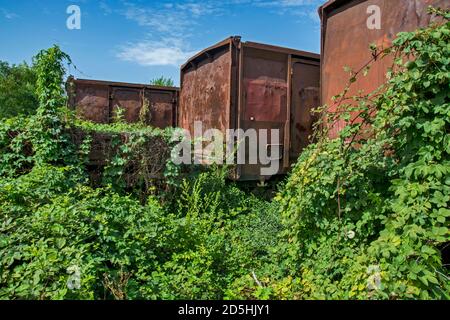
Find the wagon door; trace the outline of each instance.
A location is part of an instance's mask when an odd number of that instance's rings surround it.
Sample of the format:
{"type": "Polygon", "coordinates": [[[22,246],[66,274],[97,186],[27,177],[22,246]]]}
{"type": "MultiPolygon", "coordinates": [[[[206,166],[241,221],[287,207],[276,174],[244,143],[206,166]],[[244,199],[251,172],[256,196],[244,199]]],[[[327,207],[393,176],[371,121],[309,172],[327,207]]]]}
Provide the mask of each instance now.
{"type": "Polygon", "coordinates": [[[73,91],[69,91],[70,105],[75,108],[78,117],[87,120],[98,123],[108,123],[110,119],[109,100],[109,88],[107,85],[97,84],[85,84],[75,81],[72,87],[73,91]]]}
{"type": "Polygon", "coordinates": [[[128,123],[134,123],[139,121],[139,115],[142,105],[142,89],[136,88],[114,87],[112,88],[111,103],[111,111],[113,118],[116,113],[118,107],[124,109],[124,120],[128,123]]]}
{"type": "Polygon", "coordinates": [[[269,167],[260,163],[259,152],[267,153],[270,159],[278,162],[278,173],[284,172],[286,169],[284,164],[287,156],[285,142],[285,131],[286,127],[289,123],[287,108],[288,86],[288,55],[286,54],[254,48],[242,45],[240,66],[241,76],[240,115],[241,119],[240,124],[241,128],[247,132],[250,129],[254,129],[258,135],[258,143],[255,147],[258,152],[258,164],[249,164],[249,141],[247,140],[246,146],[247,155],[246,164],[239,166],[240,180],[250,180],[264,178],[261,174],[261,167],[269,167]],[[264,128],[269,132],[266,144],[260,142],[259,134],[264,128]],[[278,130],[279,135],[278,139],[270,133],[273,129],[278,130]],[[278,148],[279,154],[274,157],[274,148],[278,148]]]}
{"type": "Polygon", "coordinates": [[[312,134],[313,124],[316,119],[311,113],[312,109],[319,106],[320,65],[319,62],[292,58],[291,82],[290,131],[291,140],[290,149],[290,157],[291,161],[295,161],[303,149],[310,143],[309,138],[312,134]]]}
{"type": "Polygon", "coordinates": [[[146,89],[145,92],[145,99],[144,103],[148,110],[144,116],[145,116],[146,123],[152,126],[160,128],[164,128],[173,126],[176,122],[176,112],[175,114],[176,97],[174,93],[169,91],[146,89]]]}

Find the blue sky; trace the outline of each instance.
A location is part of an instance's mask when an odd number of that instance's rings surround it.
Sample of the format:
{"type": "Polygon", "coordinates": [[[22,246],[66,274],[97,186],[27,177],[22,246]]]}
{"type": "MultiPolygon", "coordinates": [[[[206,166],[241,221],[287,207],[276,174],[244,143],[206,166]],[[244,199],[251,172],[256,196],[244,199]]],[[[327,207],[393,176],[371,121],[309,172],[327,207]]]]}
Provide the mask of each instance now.
{"type": "Polygon", "coordinates": [[[241,35],[244,41],[251,41],[283,46],[314,52],[320,52],[320,24],[317,13],[317,7],[326,1],[322,0],[225,0],[221,1],[201,0],[174,0],[154,1],[132,0],[104,0],[100,1],[88,0],[0,0],[0,59],[13,63],[28,62],[39,50],[57,44],[68,53],[81,73],[74,70],[70,70],[76,77],[142,83],[147,83],[152,79],[162,75],[172,78],[178,86],[179,80],[179,67],[189,57],[201,50],[231,35],[241,35]],[[69,30],[65,24],[70,15],[65,12],[69,5],[78,5],[81,10],[81,30],[69,30]]]}

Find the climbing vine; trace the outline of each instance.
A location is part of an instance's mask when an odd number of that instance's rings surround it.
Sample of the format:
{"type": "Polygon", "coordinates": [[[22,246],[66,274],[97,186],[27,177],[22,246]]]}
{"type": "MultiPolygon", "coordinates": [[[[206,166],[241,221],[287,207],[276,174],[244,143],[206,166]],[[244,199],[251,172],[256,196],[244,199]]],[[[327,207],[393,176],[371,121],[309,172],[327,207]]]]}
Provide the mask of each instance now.
{"type": "Polygon", "coordinates": [[[273,253],[274,265],[269,264],[259,271],[263,286],[258,286],[249,275],[236,281],[230,297],[242,297],[243,292],[253,291],[255,297],[349,299],[450,299],[449,272],[445,260],[445,249],[448,261],[450,201],[450,57],[449,42],[450,32],[449,13],[431,9],[433,13],[438,14],[445,22],[412,32],[400,33],[390,48],[371,48],[377,59],[394,57],[395,62],[388,73],[388,82],[374,92],[366,95],[349,96],[351,85],[369,72],[372,62],[359,71],[350,70],[350,85],[335,99],[337,106],[332,112],[326,106],[318,110],[323,116],[317,127],[317,143],[310,146],[304,151],[286,183],[276,198],[284,226],[279,245],[273,253]],[[347,124],[335,139],[330,138],[329,127],[340,121],[347,124]]]}

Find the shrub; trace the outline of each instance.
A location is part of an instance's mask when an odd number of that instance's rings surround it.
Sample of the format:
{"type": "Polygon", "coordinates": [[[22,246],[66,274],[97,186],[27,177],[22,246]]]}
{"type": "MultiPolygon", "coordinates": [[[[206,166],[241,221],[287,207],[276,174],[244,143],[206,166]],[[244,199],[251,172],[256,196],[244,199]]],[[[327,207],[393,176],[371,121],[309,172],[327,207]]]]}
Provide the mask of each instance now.
{"type": "MultiPolygon", "coordinates": [[[[342,102],[335,114],[323,110],[324,128],[317,144],[311,145],[301,155],[286,184],[277,197],[283,222],[282,240],[272,258],[277,264],[261,268],[262,284],[259,288],[249,277],[238,279],[232,294],[239,297],[261,297],[318,299],[448,299],[450,295],[448,270],[444,265],[441,249],[448,245],[449,239],[448,225],[450,193],[450,139],[449,52],[448,47],[450,31],[449,13],[434,11],[446,18],[444,23],[408,33],[400,33],[391,48],[383,50],[381,54],[397,57],[387,84],[374,93],[359,97],[347,97],[348,88],[337,99],[342,102]],[[359,112],[361,123],[350,122],[335,140],[328,138],[327,125],[337,119],[349,120],[350,112],[359,112]],[[276,265],[280,271],[275,273],[276,265]]],[[[359,72],[352,72],[352,84],[359,72]]]]}

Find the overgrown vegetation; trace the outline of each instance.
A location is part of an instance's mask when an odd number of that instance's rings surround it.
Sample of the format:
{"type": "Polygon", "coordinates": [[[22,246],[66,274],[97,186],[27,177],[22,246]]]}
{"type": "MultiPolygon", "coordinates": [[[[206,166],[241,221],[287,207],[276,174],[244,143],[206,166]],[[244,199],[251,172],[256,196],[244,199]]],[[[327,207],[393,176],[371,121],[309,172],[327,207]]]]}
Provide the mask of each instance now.
{"type": "MultiPolygon", "coordinates": [[[[450,295],[448,268],[443,261],[443,251],[449,245],[450,187],[450,61],[449,38],[450,34],[449,13],[433,12],[445,16],[446,23],[409,33],[400,33],[391,48],[380,50],[379,58],[387,55],[396,57],[388,83],[374,93],[356,97],[347,95],[349,88],[335,98],[340,107],[332,113],[322,109],[324,123],[317,125],[325,129],[318,132],[318,143],[309,146],[302,154],[286,184],[276,199],[283,222],[280,245],[273,251],[273,263],[258,271],[263,287],[257,287],[249,276],[236,280],[232,297],[252,298],[353,299],[448,299],[450,295]],[[330,124],[342,119],[348,123],[337,139],[330,139],[327,130],[330,124]],[[353,121],[351,115],[358,114],[361,121],[353,121]]],[[[350,84],[354,82],[359,73],[352,70],[350,84]]]]}
{"type": "MultiPolygon", "coordinates": [[[[387,84],[372,94],[356,97],[348,95],[348,88],[337,98],[340,107],[334,114],[321,107],[322,121],[317,127],[317,142],[304,151],[274,201],[268,202],[243,191],[226,179],[227,168],[216,168],[188,177],[180,174],[182,170],[170,163],[163,169],[153,153],[170,149],[170,132],[146,127],[142,124],[128,125],[119,120],[110,126],[79,121],[66,109],[62,86],[64,73],[63,62],[71,59],[56,46],[40,53],[36,58],[38,108],[35,115],[0,121],[0,299],[215,299],[226,298],[249,299],[448,299],[450,294],[448,268],[443,261],[443,251],[449,243],[450,158],[449,13],[436,12],[445,17],[445,23],[414,32],[399,34],[392,47],[378,52],[378,58],[392,54],[396,59],[387,84]],[[350,122],[336,140],[328,138],[327,127],[340,119],[350,122]],[[350,114],[356,112],[363,121],[352,123],[350,114]],[[165,180],[155,179],[154,172],[167,176],[165,180]]],[[[352,84],[364,72],[351,71],[352,84]]]]}
{"type": "Polygon", "coordinates": [[[118,118],[114,124],[96,124],[76,119],[72,112],[62,107],[65,103],[62,88],[64,71],[63,61],[70,62],[70,58],[56,46],[40,53],[36,60],[39,107],[35,116],[8,119],[0,123],[0,159],[0,220],[0,297],[14,299],[144,299],[202,298],[215,299],[223,297],[223,289],[231,279],[256,266],[274,242],[278,228],[275,211],[265,212],[263,202],[242,192],[236,187],[225,182],[226,168],[198,174],[196,179],[177,178],[180,170],[172,165],[164,166],[171,141],[171,129],[163,130],[145,127],[141,124],[126,124],[118,118]],[[253,236],[254,228],[261,228],[266,232],[258,237],[253,236]],[[157,185],[164,175],[166,180],[165,186],[157,185]]]}

